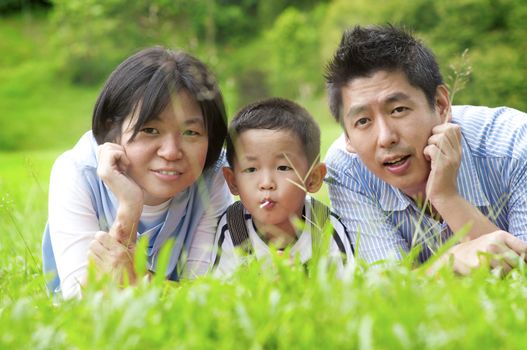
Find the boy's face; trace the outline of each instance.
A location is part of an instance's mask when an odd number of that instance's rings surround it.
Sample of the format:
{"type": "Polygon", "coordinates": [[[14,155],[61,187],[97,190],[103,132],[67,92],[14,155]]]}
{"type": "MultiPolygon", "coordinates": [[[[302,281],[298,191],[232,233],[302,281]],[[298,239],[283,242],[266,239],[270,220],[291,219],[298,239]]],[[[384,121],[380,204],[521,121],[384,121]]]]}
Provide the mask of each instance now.
{"type": "Polygon", "coordinates": [[[290,217],[295,216],[299,217],[302,213],[306,191],[314,192],[319,189],[325,173],[324,165],[320,164],[312,170],[309,177],[305,178],[311,166],[308,161],[301,143],[298,137],[289,131],[283,130],[251,129],[243,132],[238,136],[234,145],[236,152],[236,158],[234,162],[234,169],[224,167],[224,174],[232,193],[239,196],[246,209],[250,212],[257,227],[272,225],[285,232],[291,232],[292,228],[290,217]]]}

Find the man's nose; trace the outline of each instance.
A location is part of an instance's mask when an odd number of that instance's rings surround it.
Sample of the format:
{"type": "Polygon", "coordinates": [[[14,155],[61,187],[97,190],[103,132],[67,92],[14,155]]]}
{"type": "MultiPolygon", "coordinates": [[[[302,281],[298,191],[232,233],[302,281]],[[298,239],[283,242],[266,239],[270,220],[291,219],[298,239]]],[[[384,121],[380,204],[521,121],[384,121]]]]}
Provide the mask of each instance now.
{"type": "Polygon", "coordinates": [[[393,121],[388,120],[383,117],[379,117],[381,118],[377,118],[377,122],[378,142],[379,146],[383,148],[389,148],[395,144],[397,144],[399,140],[398,134],[396,128],[393,124],[393,121]]]}

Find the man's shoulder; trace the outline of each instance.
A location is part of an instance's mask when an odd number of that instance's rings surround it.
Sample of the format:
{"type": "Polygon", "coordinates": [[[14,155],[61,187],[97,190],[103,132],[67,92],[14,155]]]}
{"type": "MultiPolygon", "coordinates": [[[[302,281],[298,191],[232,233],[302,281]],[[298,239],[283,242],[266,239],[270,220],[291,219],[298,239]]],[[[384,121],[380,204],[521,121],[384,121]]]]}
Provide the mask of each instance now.
{"type": "Polygon", "coordinates": [[[352,166],[361,163],[361,161],[357,154],[350,152],[346,149],[346,142],[345,135],[341,134],[332,144],[328,150],[325,157],[324,162],[331,168],[349,169],[352,166]]]}
{"type": "Polygon", "coordinates": [[[501,107],[491,108],[483,106],[452,106],[452,122],[461,126],[463,136],[467,143],[473,155],[479,157],[516,157],[523,154],[527,151],[527,139],[523,136],[527,131],[527,114],[516,109],[505,107],[501,107]]]}
{"type": "Polygon", "coordinates": [[[453,120],[458,121],[459,123],[475,121],[485,122],[490,121],[498,123],[507,120],[515,120],[527,122],[527,115],[526,113],[516,109],[504,106],[496,107],[465,105],[452,105],[452,112],[453,120]]]}

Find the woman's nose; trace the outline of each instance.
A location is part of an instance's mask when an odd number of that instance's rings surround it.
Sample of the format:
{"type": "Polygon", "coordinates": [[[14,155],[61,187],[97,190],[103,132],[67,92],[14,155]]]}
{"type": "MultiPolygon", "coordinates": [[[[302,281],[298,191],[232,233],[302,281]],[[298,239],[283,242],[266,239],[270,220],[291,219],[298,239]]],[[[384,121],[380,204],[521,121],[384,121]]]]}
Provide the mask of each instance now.
{"type": "Polygon", "coordinates": [[[180,141],[175,137],[167,137],[163,139],[158,151],[158,155],[168,160],[176,160],[182,158],[183,154],[180,141]]]}

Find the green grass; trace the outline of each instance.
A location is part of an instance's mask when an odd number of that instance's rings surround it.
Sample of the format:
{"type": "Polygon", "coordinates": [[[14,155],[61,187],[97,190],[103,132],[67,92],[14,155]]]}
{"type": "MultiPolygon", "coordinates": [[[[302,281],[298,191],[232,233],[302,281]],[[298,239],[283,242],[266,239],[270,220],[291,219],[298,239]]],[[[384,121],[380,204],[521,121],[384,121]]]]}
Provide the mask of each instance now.
{"type": "Polygon", "coordinates": [[[40,237],[46,218],[47,181],[49,168],[59,151],[0,153],[0,177],[1,191],[0,226],[3,232],[0,242],[0,349],[49,349],[180,348],[184,349],[279,348],[441,349],[522,348],[527,340],[527,275],[524,264],[503,280],[483,270],[463,279],[445,271],[434,277],[428,277],[420,271],[412,271],[410,262],[386,268],[361,267],[350,271],[341,281],[323,269],[314,269],[311,276],[306,276],[302,268],[287,266],[277,257],[275,270],[263,269],[256,263],[223,281],[208,277],[180,284],[157,281],[134,288],[120,289],[106,281],[93,282],[83,299],[54,304],[45,293],[40,260],[40,237]]]}

